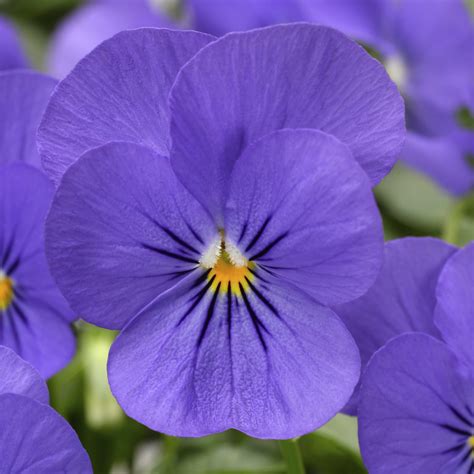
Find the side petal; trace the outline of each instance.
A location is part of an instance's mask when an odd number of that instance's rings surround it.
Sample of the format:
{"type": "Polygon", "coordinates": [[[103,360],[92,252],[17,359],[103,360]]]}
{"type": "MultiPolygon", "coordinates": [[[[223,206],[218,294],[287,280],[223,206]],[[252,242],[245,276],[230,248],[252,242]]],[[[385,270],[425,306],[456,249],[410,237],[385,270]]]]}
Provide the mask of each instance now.
{"type": "Polygon", "coordinates": [[[4,311],[0,311],[0,344],[11,348],[32,365],[46,378],[63,368],[71,359],[75,350],[75,342],[69,323],[74,319],[74,315],[56,286],[48,269],[44,248],[44,221],[51,202],[54,188],[52,184],[43,173],[24,163],[13,163],[0,166],[0,253],[0,271],[13,282],[13,299],[4,311]]]}
{"type": "Polygon", "coordinates": [[[0,159],[0,164],[12,161],[23,161],[40,168],[41,165],[36,145],[36,134],[40,121],[52,92],[57,83],[54,79],[32,71],[13,71],[0,73],[0,159]]]}
{"type": "Polygon", "coordinates": [[[229,240],[239,248],[246,258],[276,276],[294,284],[323,304],[335,304],[352,300],[364,294],[374,282],[382,263],[383,241],[380,217],[367,176],[353,158],[348,147],[332,136],[313,130],[281,130],[268,135],[247,148],[236,163],[231,177],[230,188],[225,214],[225,228],[229,240]]]}
{"type": "Polygon", "coordinates": [[[20,395],[7,394],[0,396],[0,457],[2,461],[2,469],[9,473],[20,472],[49,473],[58,472],[66,472],[72,474],[92,474],[92,467],[89,459],[76,434],[68,423],[50,407],[20,395]]]}
{"type": "Polygon", "coordinates": [[[145,27],[172,27],[171,22],[156,12],[145,2],[125,2],[102,2],[90,3],[75,11],[61,23],[53,36],[49,53],[48,63],[50,72],[57,77],[64,78],[79,61],[101,43],[122,31],[145,27]]]}
{"type": "Polygon", "coordinates": [[[376,184],[389,172],[400,152],[404,138],[404,105],[396,87],[389,79],[383,67],[359,46],[337,31],[328,28],[306,24],[293,24],[276,26],[242,33],[231,33],[204,48],[182,68],[170,93],[171,114],[172,164],[180,180],[213,214],[222,216],[222,209],[233,165],[245,147],[264,135],[283,128],[315,128],[332,134],[348,145],[356,159],[369,176],[372,184],[376,184]],[[208,182],[214,183],[209,190],[208,182]]]}
{"type": "Polygon", "coordinates": [[[0,395],[11,393],[21,395],[36,400],[41,403],[48,404],[49,400],[49,395],[47,385],[35,368],[25,361],[20,358],[15,352],[4,346],[0,346],[0,395]]]}
{"type": "Polygon", "coordinates": [[[61,290],[71,305],[85,320],[110,329],[119,329],[162,292],[174,285],[185,275],[198,266],[200,257],[216,237],[218,230],[203,209],[176,179],[169,164],[169,160],[142,146],[126,143],[112,143],[84,154],[65,174],[53,201],[46,225],[46,250],[51,270],[61,290]]]}
{"type": "Polygon", "coordinates": [[[445,344],[427,335],[411,333],[400,336],[391,341],[373,356],[362,378],[359,411],[359,437],[363,461],[371,474],[401,472],[408,474],[443,472],[469,472],[459,469],[463,459],[469,458],[471,449],[468,444],[472,428],[472,397],[473,381],[465,378],[456,371],[456,357],[445,344]],[[443,470],[443,466],[452,463],[454,458],[458,460],[458,465],[450,471],[443,470]]]}
{"type": "MultiPolygon", "coordinates": [[[[435,292],[439,275],[446,262],[457,249],[439,240],[430,238],[406,238],[386,243],[383,267],[375,283],[365,295],[352,302],[334,307],[335,312],[340,316],[354,337],[361,353],[362,367],[366,365],[372,355],[389,340],[403,333],[417,331],[427,333],[439,338],[439,333],[434,324],[433,316],[436,303],[435,292]]],[[[356,413],[358,394],[356,390],[346,411],[352,414],[356,413]]]]}
{"type": "Polygon", "coordinates": [[[128,141],[149,146],[164,156],[168,156],[169,134],[168,94],[179,68],[214,37],[199,33],[148,28],[122,32],[103,43],[83,59],[57,88],[48,106],[39,130],[38,144],[44,168],[52,180],[57,184],[65,170],[81,156],[84,152],[112,141],[128,141]]]}
{"type": "Polygon", "coordinates": [[[229,286],[213,288],[211,279],[206,279],[207,272],[197,271],[176,287],[160,297],[126,327],[113,344],[109,358],[109,380],[113,393],[128,415],[155,430],[178,436],[201,436],[233,428],[258,438],[289,438],[312,431],[326,422],[341,408],[350,395],[359,375],[359,356],[355,345],[347,330],[331,310],[316,303],[304,294],[272,278],[263,280],[260,275],[248,286],[236,294],[229,286]]]}
{"type": "Polygon", "coordinates": [[[435,317],[435,323],[439,329],[444,339],[453,351],[473,370],[474,364],[474,242],[470,242],[465,248],[458,251],[447,263],[440,276],[436,290],[437,302],[435,317]]]}
{"type": "Polygon", "coordinates": [[[4,17],[0,15],[0,71],[3,70],[22,68],[28,67],[28,61],[25,55],[19,40],[19,37],[14,28],[4,17]]]}

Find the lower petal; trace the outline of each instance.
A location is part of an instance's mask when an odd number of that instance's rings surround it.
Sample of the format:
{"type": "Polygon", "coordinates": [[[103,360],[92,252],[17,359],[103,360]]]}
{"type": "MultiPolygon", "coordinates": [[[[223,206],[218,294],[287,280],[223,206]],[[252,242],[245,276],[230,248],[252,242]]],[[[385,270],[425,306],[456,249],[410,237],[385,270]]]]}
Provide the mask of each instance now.
{"type": "Polygon", "coordinates": [[[338,412],[350,396],[359,374],[359,356],[355,345],[347,330],[331,310],[319,305],[299,291],[263,276],[256,270],[256,276],[236,291],[229,286],[214,288],[206,273],[197,271],[176,287],[160,297],[128,325],[112,346],[109,362],[109,379],[113,393],[127,414],[155,430],[178,436],[201,436],[233,428],[259,438],[289,438],[309,432],[322,425],[338,412]]]}

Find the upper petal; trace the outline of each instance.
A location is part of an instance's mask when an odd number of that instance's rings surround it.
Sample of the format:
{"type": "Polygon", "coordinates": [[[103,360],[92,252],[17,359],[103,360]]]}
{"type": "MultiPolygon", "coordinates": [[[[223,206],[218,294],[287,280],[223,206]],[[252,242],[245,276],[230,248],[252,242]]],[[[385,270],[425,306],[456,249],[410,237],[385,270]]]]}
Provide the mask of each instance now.
{"type": "Polygon", "coordinates": [[[440,276],[436,290],[437,302],[435,317],[435,322],[445,340],[453,351],[473,370],[474,366],[474,241],[452,256],[445,266],[440,276]]]}
{"type": "Polygon", "coordinates": [[[92,474],[92,469],[90,461],[76,434],[67,422],[49,406],[41,404],[36,401],[20,395],[6,394],[0,396],[0,458],[2,462],[2,471],[10,473],[36,473],[40,474],[53,473],[84,474],[92,474]]]}
{"type": "Polygon", "coordinates": [[[169,124],[168,93],[180,67],[213,38],[201,33],[148,28],[120,33],[100,45],[82,60],[58,87],[52,97],[39,130],[38,144],[44,167],[49,176],[57,184],[65,170],[86,151],[112,141],[128,141],[149,146],[164,155],[168,155],[169,135],[169,124]]]}
{"type": "Polygon", "coordinates": [[[126,143],[112,143],[84,154],[65,174],[54,198],[46,226],[46,250],[51,270],[64,294],[72,306],[84,319],[98,325],[113,329],[120,328],[140,310],[199,264],[200,257],[216,236],[218,230],[203,209],[175,178],[167,158],[158,155],[152,150],[138,145],[126,143]]]}
{"type": "Polygon", "coordinates": [[[103,41],[122,31],[143,27],[170,27],[172,22],[156,12],[145,2],[121,2],[99,2],[87,4],[76,10],[61,23],[52,38],[48,61],[50,72],[58,77],[65,77],[79,61],[103,41]]]}
{"type": "Polygon", "coordinates": [[[467,473],[469,468],[463,466],[470,455],[468,440],[472,432],[474,402],[472,397],[474,380],[466,378],[456,371],[456,357],[444,343],[424,334],[405,334],[394,339],[376,353],[370,361],[362,378],[359,409],[359,437],[362,455],[369,472],[374,474],[402,472],[406,474],[435,473],[467,473]],[[451,462],[451,470],[442,469],[451,462]]]}
{"type": "Polygon", "coordinates": [[[365,293],[375,280],[382,262],[383,240],[380,218],[367,176],[353,158],[348,147],[332,136],[313,130],[281,130],[268,135],[247,148],[236,163],[231,178],[229,195],[225,212],[225,231],[228,239],[238,247],[247,259],[255,262],[269,272],[297,286],[324,304],[334,304],[349,301],[365,293]]]}
{"type": "Polygon", "coordinates": [[[57,83],[54,79],[32,71],[14,71],[0,73],[0,164],[7,162],[20,160],[30,163],[37,167],[41,167],[36,145],[36,135],[39,124],[51,94],[57,83]]]}
{"type": "Polygon", "coordinates": [[[11,393],[26,396],[44,404],[48,404],[49,396],[47,385],[38,372],[29,364],[23,360],[10,349],[0,345],[0,394],[11,393]]]}
{"type": "Polygon", "coordinates": [[[179,178],[188,188],[212,213],[221,217],[230,175],[233,165],[245,147],[264,135],[281,128],[316,128],[332,134],[347,144],[374,184],[380,181],[391,168],[402,147],[404,135],[404,109],[401,97],[381,65],[367,54],[363,49],[340,33],[328,28],[306,24],[294,24],[277,26],[241,33],[231,33],[204,48],[183,67],[170,93],[172,150],[171,155],[173,166],[179,178]]]}
{"type": "Polygon", "coordinates": [[[259,438],[289,438],[314,430],[335,415],[349,397],[359,375],[359,358],[356,347],[347,330],[331,310],[316,303],[301,292],[259,272],[249,284],[243,283],[240,292],[234,292],[230,286],[214,288],[208,273],[200,270],[160,297],[126,327],[113,344],[109,359],[109,381],[114,394],[128,415],[155,430],[178,436],[201,436],[233,428],[259,438]]]}
{"type": "MultiPolygon", "coordinates": [[[[365,295],[354,301],[334,308],[350,330],[360,349],[362,363],[364,367],[374,352],[395,336],[408,332],[421,331],[439,338],[439,333],[434,324],[435,290],[439,275],[448,258],[455,252],[455,248],[439,240],[430,238],[407,238],[389,242],[385,246],[385,255],[382,269],[375,283],[365,295]]],[[[347,409],[350,413],[355,413],[358,395],[356,390],[347,409]]]]}

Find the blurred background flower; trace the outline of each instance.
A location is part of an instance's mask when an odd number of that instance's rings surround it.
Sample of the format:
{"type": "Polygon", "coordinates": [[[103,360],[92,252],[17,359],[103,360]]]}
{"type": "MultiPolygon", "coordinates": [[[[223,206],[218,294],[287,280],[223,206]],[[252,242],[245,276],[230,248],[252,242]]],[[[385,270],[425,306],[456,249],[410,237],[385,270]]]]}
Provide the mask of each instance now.
{"type": "MultiPolygon", "coordinates": [[[[282,22],[297,21],[315,21],[335,26],[362,43],[375,57],[383,62],[407,99],[407,122],[411,131],[403,159],[375,190],[384,223],[386,240],[411,235],[432,235],[461,246],[474,238],[474,197],[472,191],[472,176],[474,119],[472,12],[474,8],[474,0],[397,2],[398,12],[387,14],[383,6],[391,0],[261,0],[0,0],[0,69],[25,67],[36,68],[62,79],[80,58],[103,40],[121,30],[143,26],[160,26],[198,29],[215,35],[282,22]],[[402,10],[404,5],[417,10],[402,10]]],[[[72,363],[50,381],[51,404],[71,423],[90,455],[96,473],[279,473],[285,473],[284,457],[276,443],[253,440],[233,431],[195,440],[162,437],[126,417],[116,403],[109,390],[106,377],[106,355],[115,336],[113,332],[93,327],[81,322],[76,324],[78,351],[72,363]]],[[[365,473],[359,454],[355,419],[339,414],[335,419],[316,433],[305,436],[299,440],[307,473],[365,473]]]]}

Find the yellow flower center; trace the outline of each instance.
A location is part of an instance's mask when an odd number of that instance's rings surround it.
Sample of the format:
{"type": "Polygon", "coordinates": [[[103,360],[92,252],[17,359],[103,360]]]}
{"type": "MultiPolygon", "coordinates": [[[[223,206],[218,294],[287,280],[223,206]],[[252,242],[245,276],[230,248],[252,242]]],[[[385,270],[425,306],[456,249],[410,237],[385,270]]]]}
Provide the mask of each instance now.
{"type": "Polygon", "coordinates": [[[0,311],[5,311],[9,306],[13,298],[13,281],[9,278],[0,272],[0,311]]]}
{"type": "MultiPolygon", "coordinates": [[[[469,439],[468,440],[468,444],[471,449],[472,450],[474,451],[474,435],[472,437],[471,435],[469,439]]],[[[472,454],[474,454],[474,452],[473,452],[472,454]]]]}
{"type": "Polygon", "coordinates": [[[216,292],[218,285],[221,293],[227,292],[230,284],[231,291],[234,295],[241,296],[241,288],[245,291],[247,291],[249,284],[255,278],[251,270],[256,265],[252,262],[247,261],[242,265],[237,265],[232,262],[227,252],[224,247],[216,263],[210,271],[208,275],[208,280],[214,279],[210,289],[216,292]]]}

